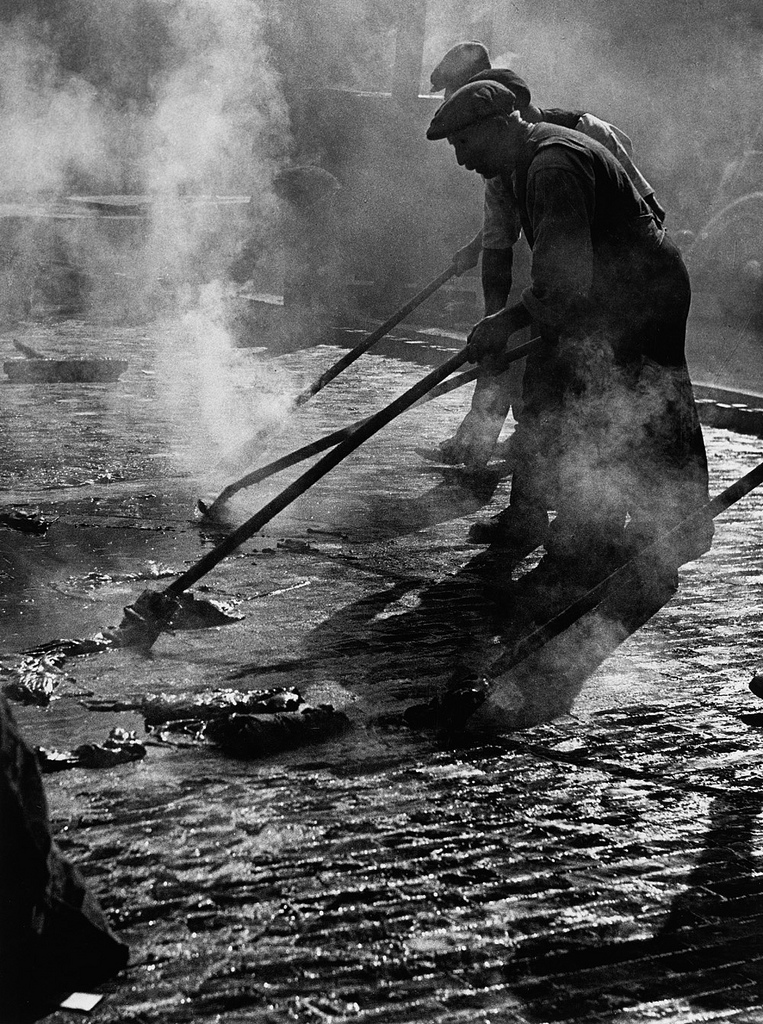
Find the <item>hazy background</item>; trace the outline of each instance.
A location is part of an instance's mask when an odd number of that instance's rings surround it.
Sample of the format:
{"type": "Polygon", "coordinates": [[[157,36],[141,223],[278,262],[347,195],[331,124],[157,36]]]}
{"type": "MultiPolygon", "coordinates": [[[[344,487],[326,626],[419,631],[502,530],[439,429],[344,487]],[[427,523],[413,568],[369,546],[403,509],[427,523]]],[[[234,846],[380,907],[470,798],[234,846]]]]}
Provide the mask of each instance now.
{"type": "MultiPolygon", "coordinates": [[[[758,0],[528,0],[467,2],[463,0],[157,0],[5,0],[0,9],[0,204],[0,313],[7,322],[28,312],[29,282],[50,282],[61,267],[75,274],[87,313],[126,319],[161,315],[176,327],[171,357],[159,362],[170,379],[173,363],[188,354],[201,368],[180,394],[170,380],[173,402],[236,411],[222,418],[199,414],[199,428],[224,440],[229,421],[241,429],[241,401],[234,401],[235,368],[225,368],[233,345],[224,312],[227,295],[248,273],[262,286],[278,291],[290,256],[284,252],[283,204],[273,183],[283,169],[313,163],[333,173],[342,188],[331,223],[319,226],[311,254],[337,253],[336,277],[363,299],[367,311],[385,315],[447,265],[455,248],[467,241],[482,220],[480,179],[457,168],[446,143],[427,143],[423,132],[439,100],[428,95],[430,70],[448,47],[472,37],[487,43],[496,66],[510,66],[527,79],[537,105],[585,109],[617,124],[632,136],[637,161],[667,209],[669,229],[698,231],[729,199],[763,188],[763,9],[758,0]],[[422,28],[409,88],[401,89],[394,62],[401,21],[422,28]],[[232,280],[243,249],[249,262],[232,280]]],[[[726,244],[735,261],[763,254],[763,202],[743,207],[726,244]]]]}
{"type": "MultiPolygon", "coordinates": [[[[512,2],[451,0],[429,0],[426,6],[426,31],[421,86],[427,92],[429,70],[449,47],[462,39],[479,38],[489,46],[494,65],[511,67],[527,79],[538,105],[586,109],[620,125],[633,137],[637,157],[661,194],[669,198],[674,223],[700,222],[718,188],[726,164],[755,143],[763,150],[763,138],[756,138],[763,121],[763,6],[755,0],[566,0],[516,0],[512,2]]],[[[398,5],[390,0],[330,0],[317,4],[289,4],[303,27],[290,40],[305,72],[302,82],[343,84],[357,89],[389,89],[394,36],[389,27],[394,23],[398,5]]]]}
{"type": "MultiPolygon", "coordinates": [[[[296,162],[326,162],[326,145],[314,131],[303,132],[306,107],[313,122],[326,86],[379,93],[390,89],[400,14],[417,5],[394,0],[48,0],[5,0],[0,48],[0,127],[5,142],[0,160],[0,197],[59,197],[74,193],[146,193],[163,199],[153,209],[149,270],[186,276],[200,251],[235,249],[236,240],[225,236],[232,212],[197,208],[183,218],[170,204],[181,196],[237,195],[249,197],[248,226],[270,242],[276,214],[271,187],[277,169],[296,162]]],[[[689,2],[650,0],[515,0],[511,3],[427,0],[420,87],[426,94],[430,69],[449,46],[464,38],[483,38],[497,65],[511,66],[528,80],[537,104],[584,108],[618,124],[632,136],[638,161],[668,208],[672,228],[699,228],[720,194],[731,165],[747,151],[763,148],[760,130],[763,113],[763,7],[755,0],[689,2]]],[[[348,119],[346,134],[330,143],[362,164],[360,119],[368,136],[383,131],[370,115],[348,119]]],[[[419,130],[432,111],[428,109],[396,132],[386,149],[417,150],[422,146],[419,130]]],[[[757,187],[763,176],[756,156],[729,190],[757,187]]]]}

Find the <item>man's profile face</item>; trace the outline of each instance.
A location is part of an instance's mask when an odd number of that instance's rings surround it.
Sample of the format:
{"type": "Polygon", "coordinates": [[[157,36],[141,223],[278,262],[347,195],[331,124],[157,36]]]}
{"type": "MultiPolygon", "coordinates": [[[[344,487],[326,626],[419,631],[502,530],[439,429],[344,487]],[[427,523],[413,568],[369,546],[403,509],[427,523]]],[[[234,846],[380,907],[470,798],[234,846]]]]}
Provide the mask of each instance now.
{"type": "Polygon", "coordinates": [[[501,136],[498,123],[494,117],[455,132],[447,137],[449,144],[453,146],[458,164],[487,178],[496,176],[504,169],[506,162],[506,155],[500,144],[501,136]]]}

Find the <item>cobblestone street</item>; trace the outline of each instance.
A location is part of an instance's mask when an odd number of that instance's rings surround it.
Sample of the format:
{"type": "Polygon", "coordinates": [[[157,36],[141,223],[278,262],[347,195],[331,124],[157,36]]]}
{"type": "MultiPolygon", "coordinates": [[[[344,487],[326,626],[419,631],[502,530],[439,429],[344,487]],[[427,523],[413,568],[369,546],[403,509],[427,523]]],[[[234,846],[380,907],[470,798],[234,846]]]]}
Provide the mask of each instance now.
{"type": "MultiPolygon", "coordinates": [[[[163,634],[148,657],[127,649],[70,659],[50,707],[13,705],[28,742],[58,750],[104,739],[113,726],[136,730],[147,746],[146,759],[108,769],[62,771],[45,779],[57,841],[88,878],[132,956],[90,1019],[106,1024],[399,1022],[403,1024],[619,1024],[763,1021],[763,799],[760,789],[763,706],[747,685],[763,662],[763,494],[755,491],[718,519],[712,551],[682,570],[679,592],[580,685],[560,679],[531,693],[537,724],[454,746],[404,728],[396,718],[404,708],[435,696],[464,650],[483,660],[498,653],[469,589],[484,549],[466,543],[468,525],[505,505],[510,480],[479,489],[422,461],[414,449],[448,437],[464,413],[470,387],[400,416],[205,578],[197,593],[232,604],[243,619],[229,625],[163,634]],[[325,743],[255,761],[237,759],[183,737],[145,736],[143,717],[127,705],[142,694],[293,686],[312,704],[328,703],[349,715],[352,731],[325,743]]],[[[271,358],[262,350],[193,347],[205,325],[115,328],[72,322],[21,328],[12,336],[49,352],[119,354],[130,367],[113,385],[0,385],[3,504],[40,512],[54,522],[44,538],[0,529],[0,658],[7,669],[23,649],[57,637],[86,637],[119,621],[122,609],[147,586],[161,587],[213,545],[193,516],[196,499],[222,485],[208,469],[338,357],[338,349],[321,346],[271,358]]],[[[370,352],[288,421],[267,452],[268,459],[379,409],[427,372],[409,360],[370,352]]],[[[762,438],[706,426],[713,495],[761,462],[762,438]]],[[[230,503],[237,524],[279,492],[300,470],[269,479],[230,503]]],[[[74,1024],[79,1015],[58,1010],[50,1024],[74,1024]]]]}

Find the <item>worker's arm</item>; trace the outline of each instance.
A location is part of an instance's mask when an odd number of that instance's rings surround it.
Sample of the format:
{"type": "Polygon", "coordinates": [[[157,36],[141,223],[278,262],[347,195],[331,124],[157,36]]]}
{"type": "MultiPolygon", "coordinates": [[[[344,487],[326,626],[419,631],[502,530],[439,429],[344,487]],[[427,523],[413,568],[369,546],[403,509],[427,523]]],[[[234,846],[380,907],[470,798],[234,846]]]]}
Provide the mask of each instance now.
{"type": "Polygon", "coordinates": [[[530,286],[522,291],[521,300],[542,332],[553,333],[561,330],[573,334],[585,327],[590,313],[589,299],[593,276],[593,243],[591,231],[595,201],[595,178],[592,164],[582,155],[551,148],[540,154],[533,162],[527,184],[527,210],[533,234],[533,245],[530,286]]]}
{"type": "Polygon", "coordinates": [[[513,248],[483,248],[481,275],[486,316],[496,313],[505,307],[510,293],[512,282],[513,248]]]}
{"type": "Polygon", "coordinates": [[[479,361],[504,349],[510,335],[535,321],[539,327],[553,333],[563,328],[574,332],[587,315],[589,294],[593,276],[593,254],[591,232],[595,184],[592,167],[585,161],[550,150],[536,158],[527,186],[527,209],[534,237],[530,287],[522,292],[522,301],[485,318],[474,327],[468,338],[471,361],[479,361]]]}
{"type": "Polygon", "coordinates": [[[522,303],[517,303],[484,318],[473,328],[468,337],[469,361],[474,362],[482,361],[486,356],[502,352],[506,346],[510,335],[531,324],[531,316],[526,306],[522,303]]]}
{"type": "Polygon", "coordinates": [[[512,188],[499,177],[486,180],[484,203],[482,273],[482,279],[485,313],[489,315],[499,311],[506,305],[512,284],[512,270],[513,248],[520,235],[520,219],[512,188]]]}
{"type": "Polygon", "coordinates": [[[503,349],[510,335],[530,323],[529,315],[521,304],[511,307],[506,307],[512,284],[513,246],[520,235],[520,218],[512,190],[499,176],[486,181],[484,212],[482,263],[482,282],[486,316],[472,331],[469,337],[472,361],[479,361],[489,354],[503,349]]]}

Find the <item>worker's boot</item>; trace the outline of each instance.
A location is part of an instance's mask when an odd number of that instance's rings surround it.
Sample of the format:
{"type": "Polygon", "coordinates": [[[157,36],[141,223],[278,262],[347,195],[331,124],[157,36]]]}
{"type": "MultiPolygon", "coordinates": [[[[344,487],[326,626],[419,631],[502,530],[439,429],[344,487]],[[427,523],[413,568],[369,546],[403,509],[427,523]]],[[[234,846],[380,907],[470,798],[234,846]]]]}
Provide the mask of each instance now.
{"type": "Polygon", "coordinates": [[[419,449],[421,455],[451,465],[464,465],[466,469],[473,472],[484,468],[493,455],[500,434],[509,411],[510,397],[502,392],[496,380],[489,378],[485,380],[479,379],[472,406],[453,436],[445,440],[429,452],[419,449]]]}
{"type": "Polygon", "coordinates": [[[447,465],[462,466],[467,470],[473,472],[484,470],[493,453],[495,446],[495,438],[489,435],[480,435],[477,431],[460,429],[451,437],[446,439],[433,448],[416,448],[417,453],[427,460],[447,465]]]}
{"type": "Polygon", "coordinates": [[[493,442],[492,436],[465,439],[457,434],[444,441],[431,452],[438,454],[440,461],[452,465],[458,465],[462,464],[468,469],[476,470],[485,466],[492,458],[507,464],[503,468],[504,473],[511,468],[514,460],[513,440],[512,436],[501,442],[493,442]]]}

